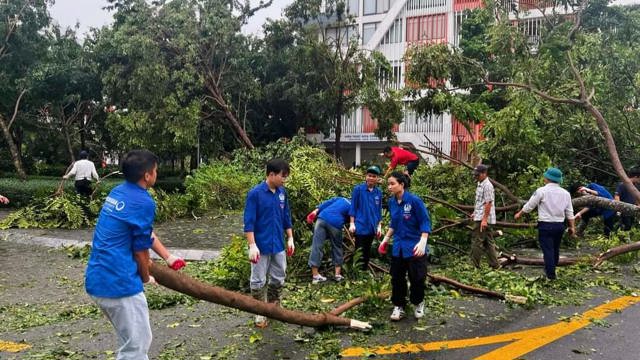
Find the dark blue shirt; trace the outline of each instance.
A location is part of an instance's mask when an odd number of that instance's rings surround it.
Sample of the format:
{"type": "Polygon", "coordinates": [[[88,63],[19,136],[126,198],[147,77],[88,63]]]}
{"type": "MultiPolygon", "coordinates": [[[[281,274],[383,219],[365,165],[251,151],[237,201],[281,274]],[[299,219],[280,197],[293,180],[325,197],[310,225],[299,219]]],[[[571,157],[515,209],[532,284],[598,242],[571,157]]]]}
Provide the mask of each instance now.
{"type": "Polygon", "coordinates": [[[248,192],[244,212],[244,232],[254,232],[255,240],[257,246],[261,254],[266,255],[278,253],[284,250],[284,230],[292,228],[288,197],[284,187],[278,187],[273,193],[270,189],[266,182],[262,182],[248,192]]]}
{"type": "Polygon", "coordinates": [[[365,183],[362,183],[354,188],[352,192],[351,205],[349,216],[353,216],[355,220],[356,230],[356,235],[372,235],[376,233],[378,224],[379,224],[382,218],[382,193],[377,186],[370,191],[365,183]]]}
{"type": "Polygon", "coordinates": [[[407,258],[413,257],[413,249],[420,240],[422,233],[431,233],[431,222],[428,210],[421,199],[408,191],[405,191],[399,204],[395,196],[391,197],[388,202],[391,221],[390,227],[394,230],[393,237],[393,245],[392,256],[407,258]]]}
{"type": "MultiPolygon", "coordinates": [[[[613,197],[608,190],[607,190],[602,186],[596,183],[591,183],[586,187],[597,192],[597,196],[602,197],[613,200],[613,197]]],[[[594,207],[590,209],[591,214],[596,216],[601,215],[603,219],[607,219],[615,215],[614,210],[609,209],[605,209],[597,207],[594,207]]]]}
{"type": "MultiPolygon", "coordinates": [[[[620,198],[620,201],[632,204],[636,204],[636,200],[632,193],[628,191],[625,185],[621,181],[617,186],[615,193],[616,196],[617,194],[620,198]]],[[[640,184],[635,184],[636,188],[640,191],[640,184]]]]}
{"type": "Polygon", "coordinates": [[[134,258],[134,252],[148,250],[152,245],[151,231],[155,215],[155,202],[145,189],[134,183],[125,182],[112,190],[106,198],[99,215],[94,234],[92,248],[85,276],[85,287],[88,294],[99,297],[114,298],[131,296],[143,291],[143,283],[138,271],[138,265],[134,258]]]}
{"type": "Polygon", "coordinates": [[[319,212],[318,217],[337,229],[341,229],[344,224],[349,221],[349,211],[351,207],[351,201],[343,197],[334,197],[322,203],[318,206],[319,212]]]}

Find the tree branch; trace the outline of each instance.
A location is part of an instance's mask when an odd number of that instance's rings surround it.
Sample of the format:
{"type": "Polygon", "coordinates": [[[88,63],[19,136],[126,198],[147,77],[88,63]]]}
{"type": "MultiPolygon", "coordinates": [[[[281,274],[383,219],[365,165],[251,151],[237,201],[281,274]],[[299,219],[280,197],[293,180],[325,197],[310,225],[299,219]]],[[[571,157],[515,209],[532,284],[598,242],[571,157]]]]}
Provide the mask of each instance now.
{"type": "Polygon", "coordinates": [[[17,116],[18,111],[21,100],[23,96],[27,91],[26,89],[24,90],[22,90],[16,101],[13,114],[10,120],[9,120],[7,128],[10,129],[17,116]]]}

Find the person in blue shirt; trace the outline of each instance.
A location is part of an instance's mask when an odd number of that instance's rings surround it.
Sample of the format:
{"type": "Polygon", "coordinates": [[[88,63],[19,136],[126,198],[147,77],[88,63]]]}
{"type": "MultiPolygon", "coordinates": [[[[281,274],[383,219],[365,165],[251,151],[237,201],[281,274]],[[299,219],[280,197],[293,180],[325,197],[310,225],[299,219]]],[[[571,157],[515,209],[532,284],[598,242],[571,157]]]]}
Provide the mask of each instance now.
{"type": "Polygon", "coordinates": [[[380,238],[382,231],[381,225],[382,217],[382,193],[378,187],[378,181],[381,171],[378,166],[372,166],[367,169],[366,173],[365,182],[358,185],[352,190],[351,207],[349,212],[350,220],[349,231],[355,235],[355,245],[356,251],[361,251],[361,266],[362,270],[367,270],[370,257],[370,251],[374,236],[380,238]]]}
{"type": "Polygon", "coordinates": [[[396,322],[404,317],[405,313],[404,309],[407,302],[407,273],[410,284],[410,300],[414,307],[414,317],[418,319],[424,317],[424,309],[425,283],[427,272],[427,257],[428,253],[427,240],[431,230],[431,222],[428,210],[420,198],[408,191],[410,184],[410,178],[405,174],[398,172],[393,172],[387,180],[388,189],[392,196],[388,202],[391,221],[390,226],[378,250],[381,255],[386,254],[386,247],[393,235],[391,267],[392,294],[391,299],[394,306],[390,319],[396,322]]]}
{"type": "Polygon", "coordinates": [[[156,183],[158,158],[151,152],[144,150],[133,150],[126,155],[122,163],[122,169],[126,182],[115,187],[108,195],[100,212],[93,237],[92,248],[85,275],[85,289],[112,324],[117,334],[119,347],[116,356],[116,360],[133,360],[148,359],[147,355],[152,339],[147,302],[143,290],[143,285],[156,283],[149,271],[150,260],[149,249],[158,252],[163,258],[184,261],[171,255],[152,231],[153,222],[155,217],[155,203],[147,190],[156,183]]]}
{"type": "MultiPolygon", "coordinates": [[[[575,214],[576,221],[581,220],[581,221],[577,229],[577,236],[582,237],[587,226],[591,218],[602,216],[603,223],[604,225],[603,232],[605,236],[609,236],[614,227],[615,219],[615,214],[614,210],[597,207],[585,207],[575,214]]],[[[570,188],[570,193],[577,195],[592,195],[613,200],[613,197],[609,191],[601,185],[594,183],[590,183],[585,186],[578,184],[573,184],[570,188]]]]}
{"type": "MultiPolygon", "coordinates": [[[[285,231],[288,238],[286,256],[292,256],[295,251],[288,197],[284,187],[284,183],[289,174],[289,166],[287,162],[281,159],[271,159],[266,166],[266,180],[248,191],[244,212],[244,230],[249,246],[249,258],[251,265],[250,287],[252,296],[257,300],[279,303],[281,291],[286,275],[286,261],[284,241],[283,240],[285,231]],[[267,287],[267,274],[269,278],[269,282],[267,287]]],[[[262,328],[267,326],[267,320],[264,316],[256,315],[255,320],[255,325],[262,328]]]]}
{"type": "MultiPolygon", "coordinates": [[[[614,195],[614,200],[636,205],[640,205],[640,204],[621,181],[617,186],[614,195]]],[[[635,221],[635,215],[631,214],[620,214],[621,229],[625,231],[629,231],[633,225],[635,221]]],[[[640,168],[633,168],[629,170],[629,177],[631,181],[638,190],[640,190],[640,168]]]]}
{"type": "Polygon", "coordinates": [[[315,284],[328,280],[317,271],[320,266],[323,255],[323,249],[324,243],[327,238],[331,240],[332,254],[332,258],[335,270],[334,279],[339,282],[345,278],[341,275],[341,269],[343,262],[343,251],[342,228],[349,219],[349,212],[351,205],[351,201],[343,197],[334,197],[322,203],[314,210],[307,215],[307,221],[310,225],[317,218],[313,234],[311,251],[308,262],[312,272],[312,283],[315,284]]]}

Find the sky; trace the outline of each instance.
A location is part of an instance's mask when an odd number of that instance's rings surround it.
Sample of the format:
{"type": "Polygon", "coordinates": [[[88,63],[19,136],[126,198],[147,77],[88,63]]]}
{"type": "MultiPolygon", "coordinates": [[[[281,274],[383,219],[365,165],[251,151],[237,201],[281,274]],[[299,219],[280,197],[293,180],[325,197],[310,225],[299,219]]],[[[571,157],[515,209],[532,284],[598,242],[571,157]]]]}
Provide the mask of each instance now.
{"type": "MultiPolygon", "coordinates": [[[[102,8],[108,4],[106,0],[56,0],[54,5],[50,9],[50,13],[54,20],[64,27],[74,27],[78,22],[80,26],[78,32],[79,37],[84,37],[91,27],[100,27],[110,24],[112,20],[112,14],[102,8]]],[[[243,29],[244,34],[260,34],[263,25],[267,18],[275,19],[280,17],[283,9],[293,0],[274,0],[272,5],[268,8],[260,11],[255,15],[243,29]]],[[[252,2],[258,3],[258,0],[252,0],[252,2]]]]}

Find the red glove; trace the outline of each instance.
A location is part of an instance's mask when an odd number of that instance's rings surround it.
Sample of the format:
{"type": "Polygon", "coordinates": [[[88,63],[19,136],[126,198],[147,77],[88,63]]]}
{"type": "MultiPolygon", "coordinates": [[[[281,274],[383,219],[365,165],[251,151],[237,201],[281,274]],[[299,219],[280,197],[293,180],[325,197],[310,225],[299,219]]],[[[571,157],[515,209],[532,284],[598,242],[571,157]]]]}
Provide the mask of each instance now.
{"type": "Polygon", "coordinates": [[[293,256],[295,249],[295,247],[293,237],[289,237],[287,243],[287,256],[293,256]]]}
{"type": "Polygon", "coordinates": [[[308,224],[312,224],[315,220],[317,217],[317,215],[315,211],[312,211],[307,215],[306,220],[308,224]]]}
{"type": "Polygon", "coordinates": [[[385,238],[380,244],[378,248],[378,253],[382,255],[386,255],[387,254],[387,250],[386,248],[388,244],[388,238],[385,237],[385,238]]]}
{"type": "Polygon", "coordinates": [[[173,255],[169,255],[169,256],[166,261],[170,268],[176,271],[180,270],[181,269],[186,266],[186,263],[184,259],[180,258],[177,257],[173,255]]]}

